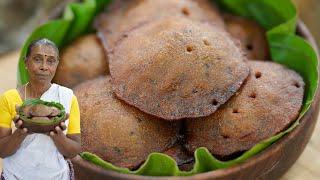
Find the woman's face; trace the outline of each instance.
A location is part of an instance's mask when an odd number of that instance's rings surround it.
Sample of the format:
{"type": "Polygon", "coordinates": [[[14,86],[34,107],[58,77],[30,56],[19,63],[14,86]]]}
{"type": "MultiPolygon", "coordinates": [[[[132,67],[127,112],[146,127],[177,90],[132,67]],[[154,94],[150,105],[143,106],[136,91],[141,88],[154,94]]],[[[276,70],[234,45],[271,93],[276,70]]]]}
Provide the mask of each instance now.
{"type": "Polygon", "coordinates": [[[49,45],[37,45],[32,48],[30,53],[26,61],[26,65],[28,73],[29,73],[30,81],[35,81],[43,83],[50,83],[54,76],[58,65],[58,55],[54,47],[53,47],[49,45]]]}

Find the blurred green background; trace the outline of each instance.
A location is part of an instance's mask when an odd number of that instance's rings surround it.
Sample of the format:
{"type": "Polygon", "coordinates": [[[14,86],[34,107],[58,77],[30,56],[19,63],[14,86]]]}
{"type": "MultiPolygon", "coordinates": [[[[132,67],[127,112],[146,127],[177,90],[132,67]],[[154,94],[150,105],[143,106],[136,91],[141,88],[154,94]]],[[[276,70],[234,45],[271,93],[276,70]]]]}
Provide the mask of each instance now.
{"type": "Polygon", "coordinates": [[[20,47],[28,35],[33,29],[36,26],[49,18],[49,14],[58,9],[57,7],[63,8],[64,4],[69,2],[73,0],[0,0],[0,55],[20,47]]]}

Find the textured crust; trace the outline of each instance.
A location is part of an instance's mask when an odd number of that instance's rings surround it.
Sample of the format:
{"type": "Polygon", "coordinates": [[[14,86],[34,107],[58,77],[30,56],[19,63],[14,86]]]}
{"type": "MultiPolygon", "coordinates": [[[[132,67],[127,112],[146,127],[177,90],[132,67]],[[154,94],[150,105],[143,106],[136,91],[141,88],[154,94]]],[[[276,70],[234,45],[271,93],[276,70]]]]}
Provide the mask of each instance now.
{"type": "MultiPolygon", "coordinates": [[[[29,109],[29,111],[28,115],[29,114],[32,116],[36,116],[40,117],[43,116],[43,117],[51,115],[51,114],[53,111],[54,110],[50,107],[42,104],[36,104],[38,105],[34,105],[30,107],[30,109],[28,107],[28,105],[26,109],[28,109],[29,109]]],[[[23,111],[25,111],[24,109],[23,111]]]]}
{"type": "Polygon", "coordinates": [[[86,80],[92,79],[102,75],[106,75],[109,74],[107,57],[106,56],[102,45],[96,35],[92,34],[81,37],[64,49],[62,53],[57,71],[53,81],[64,86],[68,87],[72,87],[86,80]]]}
{"type": "Polygon", "coordinates": [[[175,144],[174,146],[164,152],[163,153],[171,157],[176,161],[178,166],[181,167],[182,167],[186,164],[192,163],[194,160],[194,159],[193,155],[189,155],[188,153],[183,146],[179,144],[175,144]]]}
{"type": "Polygon", "coordinates": [[[225,27],[225,23],[220,11],[217,6],[216,6],[212,0],[191,0],[194,2],[200,7],[203,12],[207,17],[208,19],[204,20],[223,28],[225,27]]]}
{"type": "Polygon", "coordinates": [[[215,112],[220,105],[225,103],[239,88],[249,73],[249,69],[244,62],[245,59],[240,50],[223,30],[207,24],[194,22],[185,18],[175,17],[171,17],[146,24],[132,31],[118,43],[110,57],[109,67],[116,93],[118,97],[145,112],[167,120],[174,120],[191,117],[200,117],[207,116],[215,112]]]}
{"type": "Polygon", "coordinates": [[[107,50],[107,54],[111,48],[111,44],[115,43],[122,33],[119,28],[120,27],[123,20],[126,16],[127,11],[128,11],[133,7],[134,7],[139,0],[128,0],[130,1],[122,0],[116,0],[111,3],[106,12],[99,14],[95,20],[94,25],[96,29],[97,29],[99,33],[99,37],[103,43],[104,46],[107,50]]]}
{"type": "Polygon", "coordinates": [[[240,41],[240,44],[248,59],[255,60],[266,60],[270,59],[270,57],[268,45],[266,37],[266,32],[259,24],[252,20],[246,19],[238,16],[234,16],[229,14],[225,14],[224,17],[226,25],[227,30],[235,39],[240,41]]]}
{"type": "Polygon", "coordinates": [[[96,154],[105,160],[115,165],[132,169],[140,165],[147,157],[151,152],[162,152],[172,146],[177,139],[179,128],[179,123],[173,123],[162,121],[154,117],[148,115],[140,111],[133,107],[126,104],[120,100],[116,99],[113,93],[110,81],[110,77],[102,77],[97,79],[85,82],[77,86],[74,91],[78,98],[81,113],[82,145],[83,150],[91,152],[96,154]]]}
{"type": "Polygon", "coordinates": [[[123,33],[144,22],[148,22],[153,20],[175,16],[185,17],[197,21],[205,21],[210,22],[215,25],[219,27],[224,27],[223,19],[220,15],[218,10],[212,5],[204,1],[200,3],[194,2],[190,0],[133,0],[131,1],[118,1],[114,2],[107,12],[99,15],[95,22],[95,25],[98,30],[103,33],[102,39],[107,42],[108,46],[112,48],[114,43],[119,39],[123,33]]]}
{"type": "Polygon", "coordinates": [[[233,97],[214,114],[210,116],[203,118],[194,119],[186,121],[187,133],[186,132],[187,142],[187,147],[190,152],[194,152],[197,147],[207,147],[211,153],[219,157],[223,157],[247,150],[262,140],[272,136],[283,130],[298,117],[303,99],[304,87],[304,83],[301,77],[295,72],[275,63],[269,62],[262,62],[248,61],[251,69],[251,74],[244,85],[237,94],[233,97]]]}

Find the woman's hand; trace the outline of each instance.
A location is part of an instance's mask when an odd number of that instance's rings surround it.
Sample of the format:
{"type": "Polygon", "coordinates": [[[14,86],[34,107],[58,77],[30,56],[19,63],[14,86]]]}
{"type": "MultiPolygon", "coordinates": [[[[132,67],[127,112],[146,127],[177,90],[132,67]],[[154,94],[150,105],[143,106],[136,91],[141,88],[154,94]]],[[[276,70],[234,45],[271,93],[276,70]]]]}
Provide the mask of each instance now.
{"type": "Polygon", "coordinates": [[[59,126],[56,126],[54,131],[50,131],[49,134],[52,138],[59,136],[65,136],[63,132],[64,131],[65,131],[67,127],[66,126],[65,121],[69,118],[69,114],[66,114],[66,116],[64,120],[63,119],[63,123],[62,121],[59,126]]]}
{"type": "MultiPolygon", "coordinates": [[[[55,127],[55,130],[50,132],[49,134],[52,139],[54,142],[60,153],[64,155],[64,157],[68,158],[72,158],[81,152],[81,139],[80,134],[68,135],[66,135],[62,132],[67,129],[65,122],[61,122],[60,125],[55,127]]],[[[66,119],[68,119],[68,115],[67,114],[66,119]]]]}
{"type": "Polygon", "coordinates": [[[15,124],[16,129],[14,133],[20,134],[23,135],[28,133],[28,129],[23,127],[23,121],[19,118],[19,114],[18,116],[17,114],[13,120],[15,124]]]}
{"type": "Polygon", "coordinates": [[[61,122],[60,125],[55,127],[55,131],[50,131],[49,135],[53,138],[56,138],[60,136],[61,138],[61,136],[65,136],[66,135],[62,132],[65,131],[67,127],[66,128],[65,122],[61,122]]]}
{"type": "MultiPolygon", "coordinates": [[[[14,133],[22,134],[26,134],[28,131],[28,129],[23,127],[23,122],[20,118],[19,115],[16,115],[13,120],[13,121],[15,125],[16,129],[14,133]]],[[[21,106],[17,105],[15,107],[17,113],[18,113],[21,106]]]]}
{"type": "Polygon", "coordinates": [[[10,128],[0,128],[0,157],[3,158],[13,155],[20,147],[21,144],[25,138],[28,134],[28,132],[27,128],[23,128],[23,121],[18,117],[20,116],[16,116],[13,120],[17,129],[12,133],[12,129],[10,128]]]}

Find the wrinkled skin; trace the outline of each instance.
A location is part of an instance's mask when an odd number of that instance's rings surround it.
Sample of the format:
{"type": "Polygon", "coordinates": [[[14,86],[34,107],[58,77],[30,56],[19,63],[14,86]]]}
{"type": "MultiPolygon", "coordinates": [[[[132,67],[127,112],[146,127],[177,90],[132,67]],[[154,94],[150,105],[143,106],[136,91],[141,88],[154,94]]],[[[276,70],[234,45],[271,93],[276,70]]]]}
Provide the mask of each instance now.
{"type": "Polygon", "coordinates": [[[266,60],[270,59],[269,49],[266,37],[266,32],[259,24],[252,20],[246,19],[238,16],[226,15],[225,16],[226,29],[236,40],[240,42],[240,45],[243,50],[246,54],[247,58],[251,60],[266,60]]]}
{"type": "MultiPolygon", "coordinates": [[[[48,89],[55,74],[59,63],[58,55],[56,51],[53,47],[45,45],[40,45],[33,47],[29,57],[26,58],[25,63],[29,78],[30,87],[35,86],[40,90],[44,89],[48,89]],[[40,84],[41,86],[38,85],[40,84]]],[[[31,91],[30,90],[28,98],[33,98],[39,93],[35,93],[31,91]]]]}
{"type": "Polygon", "coordinates": [[[157,118],[148,115],[144,113],[116,98],[113,94],[110,79],[110,77],[102,77],[97,79],[85,82],[77,86],[74,91],[78,98],[79,102],[81,115],[82,143],[82,147],[84,151],[88,151],[96,154],[105,160],[117,166],[133,169],[138,167],[147,157],[151,152],[162,152],[171,147],[177,139],[179,128],[179,124],[162,121],[157,118]]]}
{"type": "Polygon", "coordinates": [[[249,73],[249,69],[244,62],[246,60],[241,51],[234,43],[225,31],[208,24],[194,22],[185,18],[171,17],[146,24],[128,33],[127,37],[118,42],[114,49],[113,53],[110,57],[109,66],[116,95],[121,99],[145,112],[167,120],[178,120],[184,118],[208,116],[216,111],[220,105],[224,104],[240,87],[242,83],[247,77],[249,73]]]}
{"type": "Polygon", "coordinates": [[[60,62],[55,76],[53,81],[57,83],[70,88],[86,80],[93,79],[99,76],[109,74],[107,57],[105,56],[104,51],[102,45],[96,35],[90,34],[79,38],[71,44],[65,48],[63,50],[61,54],[60,62]]]}
{"type": "Polygon", "coordinates": [[[249,149],[259,142],[276,134],[284,130],[298,117],[300,109],[302,105],[304,90],[304,83],[301,77],[295,72],[275,63],[267,62],[249,61],[248,64],[251,69],[251,74],[246,82],[240,90],[224,105],[215,113],[208,117],[189,120],[186,121],[186,141],[188,150],[192,153],[199,147],[207,147],[212,154],[224,159],[238,153],[249,149]]]}

